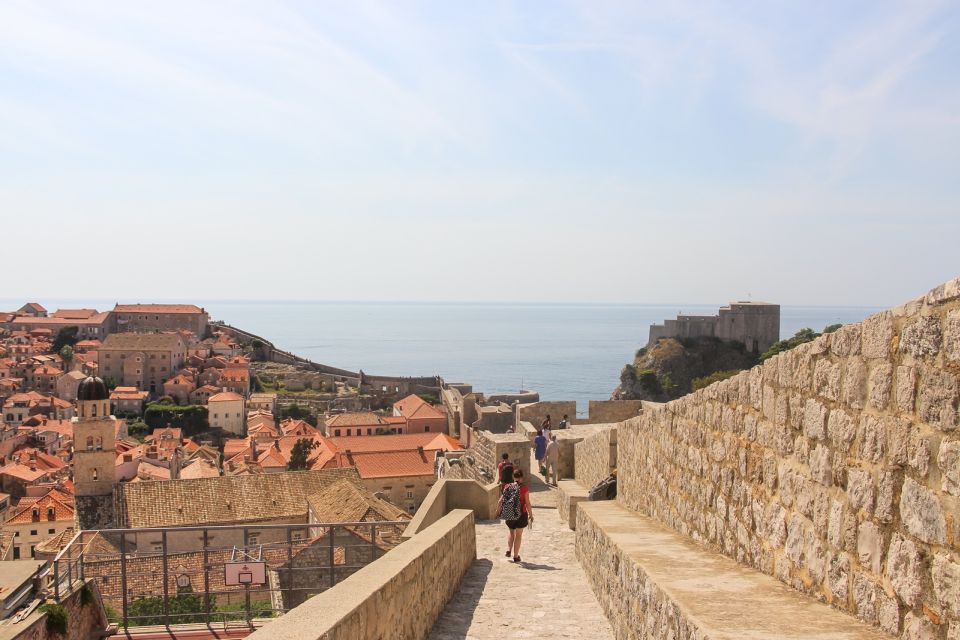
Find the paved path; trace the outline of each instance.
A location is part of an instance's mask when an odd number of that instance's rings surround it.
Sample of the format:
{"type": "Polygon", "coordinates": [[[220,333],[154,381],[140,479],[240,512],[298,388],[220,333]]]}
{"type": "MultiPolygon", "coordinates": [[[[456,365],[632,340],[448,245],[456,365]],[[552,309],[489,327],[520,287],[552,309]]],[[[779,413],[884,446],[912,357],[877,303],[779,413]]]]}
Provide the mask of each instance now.
{"type": "Polygon", "coordinates": [[[507,529],[501,521],[477,521],[477,559],[464,577],[458,592],[444,610],[429,636],[429,640],[541,638],[561,638],[601,640],[614,638],[611,629],[575,557],[573,532],[562,524],[556,510],[556,489],[547,487],[536,476],[531,483],[531,500],[534,506],[535,526],[525,532],[521,552],[524,562],[518,565],[505,557],[507,529]]]}

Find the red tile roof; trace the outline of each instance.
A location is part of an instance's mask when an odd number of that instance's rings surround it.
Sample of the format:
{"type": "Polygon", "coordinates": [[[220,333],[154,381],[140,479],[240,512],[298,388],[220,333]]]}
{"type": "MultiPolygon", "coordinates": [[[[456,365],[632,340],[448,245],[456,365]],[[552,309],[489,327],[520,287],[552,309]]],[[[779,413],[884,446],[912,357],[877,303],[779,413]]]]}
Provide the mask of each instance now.
{"type": "Polygon", "coordinates": [[[407,418],[443,418],[445,414],[415,394],[412,394],[394,403],[394,408],[403,416],[407,418]]]}
{"type": "Polygon", "coordinates": [[[148,313],[163,314],[174,313],[197,314],[204,313],[203,309],[193,304],[116,304],[113,311],[119,313],[148,313]]]}
{"type": "Polygon", "coordinates": [[[336,415],[326,420],[325,423],[328,428],[333,427],[378,426],[387,424],[383,417],[371,412],[351,412],[336,415]]]}
{"type": "Polygon", "coordinates": [[[361,477],[365,479],[374,478],[416,476],[431,476],[434,472],[434,455],[425,451],[422,453],[416,450],[365,452],[347,454],[342,452],[337,454],[324,468],[356,467],[361,477]]]}
{"type": "Polygon", "coordinates": [[[208,402],[226,401],[232,401],[243,400],[243,397],[236,393],[227,391],[228,392],[222,392],[211,396],[208,400],[208,402]]]}
{"type": "Polygon", "coordinates": [[[327,442],[338,451],[367,452],[407,450],[415,450],[421,446],[427,451],[446,450],[459,450],[464,449],[459,441],[444,434],[436,433],[418,433],[414,434],[379,435],[326,438],[327,442]]]}
{"type": "Polygon", "coordinates": [[[56,489],[52,490],[40,498],[33,499],[27,498],[21,499],[12,515],[6,520],[5,525],[33,523],[33,508],[39,508],[39,522],[51,521],[48,517],[48,508],[54,508],[54,521],[73,521],[75,512],[73,497],[56,489]]]}

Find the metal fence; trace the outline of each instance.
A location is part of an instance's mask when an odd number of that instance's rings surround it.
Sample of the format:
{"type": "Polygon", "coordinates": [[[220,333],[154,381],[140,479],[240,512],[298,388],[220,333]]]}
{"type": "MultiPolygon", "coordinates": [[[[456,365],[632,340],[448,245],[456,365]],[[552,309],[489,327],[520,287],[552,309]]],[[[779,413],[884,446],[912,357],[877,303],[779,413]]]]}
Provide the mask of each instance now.
{"type": "Polygon", "coordinates": [[[315,594],[327,590],[400,543],[406,521],[375,521],[371,522],[273,524],[92,530],[79,532],[55,557],[48,577],[56,601],[69,594],[75,580],[95,580],[111,620],[125,626],[244,622],[281,615],[315,594]]]}

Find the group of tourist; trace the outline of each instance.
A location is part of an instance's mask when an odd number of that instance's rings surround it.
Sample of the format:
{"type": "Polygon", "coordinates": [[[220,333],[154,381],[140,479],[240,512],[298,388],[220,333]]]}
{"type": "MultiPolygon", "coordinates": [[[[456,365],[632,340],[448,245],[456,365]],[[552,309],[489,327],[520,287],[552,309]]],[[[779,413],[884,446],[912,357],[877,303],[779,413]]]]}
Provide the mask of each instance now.
{"type": "MultiPolygon", "coordinates": [[[[500,484],[501,495],[498,507],[498,516],[503,518],[508,528],[508,542],[505,557],[512,557],[514,563],[521,563],[520,549],[524,528],[533,526],[534,517],[529,495],[529,488],[525,481],[523,470],[517,465],[510,461],[509,454],[505,452],[497,468],[497,473],[500,484]]],[[[559,455],[559,446],[552,431],[551,419],[549,413],[541,424],[534,441],[534,455],[546,483],[557,486],[557,470],[559,455]]],[[[568,427],[569,422],[566,414],[558,426],[561,430],[568,427]]]]}

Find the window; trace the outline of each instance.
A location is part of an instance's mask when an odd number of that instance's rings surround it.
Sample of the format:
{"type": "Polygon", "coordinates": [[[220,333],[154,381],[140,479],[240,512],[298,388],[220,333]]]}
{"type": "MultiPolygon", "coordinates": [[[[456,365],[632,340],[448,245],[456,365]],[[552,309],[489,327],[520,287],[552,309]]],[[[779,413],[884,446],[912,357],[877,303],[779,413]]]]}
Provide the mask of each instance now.
{"type": "Polygon", "coordinates": [[[108,359],[112,358],[110,353],[106,353],[108,354],[105,354],[105,358],[108,359]]]}
{"type": "Polygon", "coordinates": [[[346,435],[349,436],[351,436],[351,429],[347,429],[346,431],[346,435]]]}
{"type": "Polygon", "coordinates": [[[150,354],[150,359],[153,360],[151,359],[156,359],[156,354],[150,354]]]}
{"type": "Polygon", "coordinates": [[[214,419],[218,418],[218,414],[216,413],[215,412],[213,417],[216,418],[214,419]]]}
{"type": "Polygon", "coordinates": [[[92,478],[93,482],[98,480],[98,469],[93,467],[92,472],[92,478]]]}
{"type": "Polygon", "coordinates": [[[295,541],[301,541],[303,538],[303,532],[301,531],[293,531],[291,535],[292,540],[295,541]]]}
{"type": "Polygon", "coordinates": [[[430,427],[429,426],[425,426],[424,428],[424,432],[428,432],[430,431],[430,427]]]}
{"type": "Polygon", "coordinates": [[[248,546],[253,546],[259,544],[259,533],[250,533],[248,536],[248,546]]]}
{"type": "MultiPolygon", "coordinates": [[[[48,507],[47,510],[47,519],[50,520],[55,520],[55,511],[54,507],[48,507]]],[[[50,533],[53,533],[53,530],[51,530],[50,533]]]]}
{"type": "Polygon", "coordinates": [[[30,532],[30,536],[37,536],[38,532],[38,530],[31,530],[30,532]]]}
{"type": "Polygon", "coordinates": [[[337,428],[334,432],[335,436],[339,437],[341,435],[341,431],[338,429],[337,428]]]}
{"type": "Polygon", "coordinates": [[[48,529],[48,534],[55,534],[56,532],[56,530],[52,528],[50,529],[48,529]]]}
{"type": "Polygon", "coordinates": [[[20,558],[20,548],[18,547],[14,547],[13,552],[13,560],[19,560],[20,558]]]}
{"type": "Polygon", "coordinates": [[[412,499],[413,497],[413,493],[412,491],[408,491],[406,492],[406,496],[408,499],[412,499]]]}

